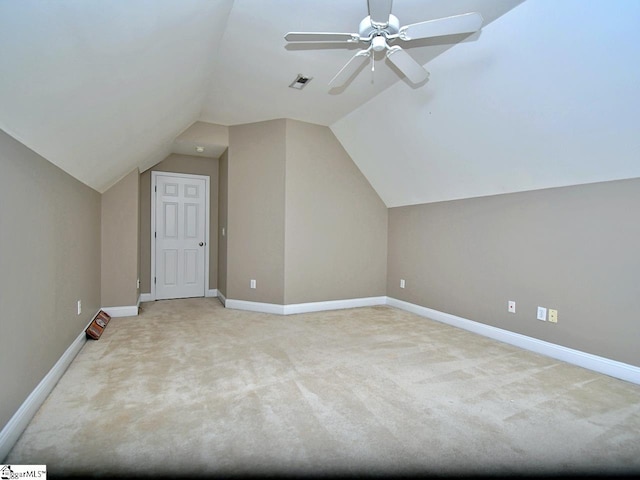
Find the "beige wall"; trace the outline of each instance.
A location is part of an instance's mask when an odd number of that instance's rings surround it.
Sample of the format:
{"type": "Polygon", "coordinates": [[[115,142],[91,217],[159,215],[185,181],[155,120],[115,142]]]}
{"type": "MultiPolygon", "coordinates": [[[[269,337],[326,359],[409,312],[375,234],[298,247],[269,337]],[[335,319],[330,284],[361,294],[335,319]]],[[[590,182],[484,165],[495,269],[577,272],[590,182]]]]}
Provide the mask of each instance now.
{"type": "Polygon", "coordinates": [[[223,296],[227,297],[227,236],[226,234],[228,214],[228,148],[222,155],[219,160],[219,183],[218,206],[218,279],[217,286],[218,290],[223,296]],[[224,236],[222,232],[223,227],[225,231],[224,236]]]}
{"type": "Polygon", "coordinates": [[[388,295],[403,300],[557,344],[639,366],[640,310],[640,249],[640,221],[636,218],[640,202],[640,179],[634,179],[406,207],[392,208],[389,214],[388,295]],[[537,305],[557,309],[560,321],[556,324],[536,320],[537,305]],[[507,314],[507,300],[517,301],[517,314],[507,314]],[[406,279],[406,289],[399,289],[400,278],[406,279]]]}
{"type": "Polygon", "coordinates": [[[102,194],[102,236],[101,302],[103,307],[124,306],[132,306],[137,304],[139,293],[137,288],[139,243],[138,239],[139,227],[139,175],[136,168],[108,190],[102,194]]]}
{"type": "Polygon", "coordinates": [[[230,299],[280,304],[284,303],[284,230],[285,134],[286,120],[274,120],[265,122],[230,127],[228,178],[228,205],[227,294],[230,299]],[[257,289],[250,289],[250,279],[257,280],[257,289]]]}
{"type": "Polygon", "coordinates": [[[210,176],[210,202],[209,235],[209,289],[217,289],[217,271],[218,245],[217,228],[218,222],[217,218],[218,212],[218,159],[186,155],[171,154],[164,160],[140,175],[140,229],[139,236],[141,293],[150,293],[151,289],[150,275],[151,267],[151,171],[157,171],[210,176]]]}
{"type": "Polygon", "coordinates": [[[0,336],[2,343],[0,350],[0,430],[4,427],[23,402],[83,330],[100,307],[100,231],[100,194],[76,180],[0,130],[0,273],[0,336]],[[82,315],[77,315],[77,299],[82,301],[82,315]]]}
{"type": "Polygon", "coordinates": [[[329,128],[287,119],[286,142],[285,292],[285,304],[289,304],[386,295],[387,218],[387,208],[337,140],[329,128]]]}

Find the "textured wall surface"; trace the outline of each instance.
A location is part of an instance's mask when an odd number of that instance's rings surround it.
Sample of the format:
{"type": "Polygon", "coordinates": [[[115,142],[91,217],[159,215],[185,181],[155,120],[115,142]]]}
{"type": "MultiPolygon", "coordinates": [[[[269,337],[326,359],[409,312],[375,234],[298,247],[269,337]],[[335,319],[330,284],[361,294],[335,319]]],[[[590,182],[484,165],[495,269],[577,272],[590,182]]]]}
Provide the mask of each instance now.
{"type": "Polygon", "coordinates": [[[230,127],[228,179],[228,211],[227,290],[228,298],[267,303],[284,304],[284,249],[285,159],[285,119],[230,127]],[[250,289],[250,279],[256,279],[257,289],[250,289]]]}
{"type": "Polygon", "coordinates": [[[133,306],[137,304],[138,296],[137,281],[138,277],[139,231],[139,171],[135,169],[102,194],[101,206],[102,214],[102,236],[101,302],[103,307],[124,306],[133,306]]]}
{"type": "Polygon", "coordinates": [[[82,331],[100,307],[101,217],[101,195],[70,176],[0,130],[0,336],[2,340],[0,351],[0,428],[4,427],[23,402],[82,331]],[[77,300],[82,300],[82,314],[77,316],[77,300]]]}
{"type": "Polygon", "coordinates": [[[286,143],[285,303],[290,304],[386,295],[387,208],[337,140],[329,128],[287,119],[286,143]]]}
{"type": "Polygon", "coordinates": [[[219,184],[218,207],[218,277],[217,288],[226,298],[227,292],[227,253],[228,249],[227,242],[227,235],[226,233],[228,222],[228,148],[219,159],[219,184]],[[225,232],[223,236],[222,232],[223,227],[225,232]]]}
{"type": "Polygon", "coordinates": [[[637,341],[640,336],[640,284],[637,279],[640,268],[640,225],[636,213],[640,204],[640,179],[634,179],[422,205],[392,208],[389,215],[388,295],[403,300],[557,344],[631,364],[640,366],[640,352],[637,341]],[[558,324],[536,320],[537,306],[558,309],[558,324]],[[508,300],[516,301],[516,314],[507,313],[508,300]],[[399,288],[400,279],[406,279],[406,289],[399,288]]]}

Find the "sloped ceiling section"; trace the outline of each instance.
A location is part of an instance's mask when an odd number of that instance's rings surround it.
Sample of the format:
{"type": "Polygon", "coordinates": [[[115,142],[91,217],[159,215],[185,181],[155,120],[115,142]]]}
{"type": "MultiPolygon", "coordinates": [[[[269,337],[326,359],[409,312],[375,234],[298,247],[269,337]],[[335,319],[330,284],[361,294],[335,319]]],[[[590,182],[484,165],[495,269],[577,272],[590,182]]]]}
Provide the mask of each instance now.
{"type": "MultiPolygon", "coordinates": [[[[83,182],[102,192],[137,166],[143,171],[166,157],[173,149],[190,150],[178,136],[197,121],[225,126],[281,118],[291,118],[328,126],[402,78],[380,57],[374,76],[365,69],[346,88],[329,90],[328,82],[354,53],[355,45],[291,46],[283,38],[287,30],[354,31],[367,13],[367,0],[0,0],[0,128],[83,182]],[[303,92],[287,87],[299,72],[314,78],[303,92]]],[[[488,24],[523,0],[395,0],[393,10],[403,24],[478,10],[488,24]]],[[[409,47],[413,56],[424,64],[462,39],[449,39],[448,43],[416,41],[409,47]]]]}
{"type": "Polygon", "coordinates": [[[332,125],[332,130],[385,202],[390,207],[625,178],[640,177],[640,96],[638,88],[640,84],[640,2],[565,0],[538,0],[525,2],[485,27],[478,42],[463,42],[427,64],[432,76],[424,88],[412,89],[400,81],[332,125]]]}
{"type": "Polygon", "coordinates": [[[0,5],[0,128],[78,179],[97,190],[102,192],[136,166],[150,166],[160,161],[169,153],[174,139],[199,118],[203,103],[208,91],[213,65],[232,5],[232,0],[135,0],[73,1],[1,0],[0,5]]]}
{"type": "Polygon", "coordinates": [[[197,121],[175,139],[171,148],[171,152],[178,154],[214,158],[220,157],[229,146],[229,128],[225,126],[197,121]]]}
{"type": "MultiPolygon", "coordinates": [[[[486,20],[481,33],[466,37],[411,42],[406,49],[432,73],[428,83],[412,87],[381,57],[373,74],[365,67],[345,88],[331,89],[326,84],[354,53],[354,48],[287,45],[282,36],[289,30],[353,32],[368,10],[365,0],[0,0],[0,128],[89,186],[102,192],[137,166],[144,170],[165,158],[172,150],[191,151],[202,138],[201,129],[224,132],[224,126],[288,117],[330,127],[388,206],[395,206],[640,176],[638,121],[640,1],[583,0],[394,0],[393,13],[405,24],[478,10],[486,20]],[[314,78],[303,91],[287,88],[298,72],[314,78]]],[[[224,148],[224,139],[215,133],[207,140],[212,152],[224,148]]]]}
{"type": "MultiPolygon", "coordinates": [[[[344,88],[330,88],[327,84],[362,45],[329,44],[317,45],[287,44],[283,37],[289,31],[357,32],[359,22],[368,15],[367,0],[279,0],[275,1],[255,0],[235,0],[212,79],[210,93],[204,105],[201,120],[224,125],[242,124],[280,118],[289,118],[324,125],[330,125],[362,104],[401,79],[381,51],[377,57],[375,72],[366,67],[344,88]],[[287,88],[299,73],[312,78],[303,91],[287,88]]],[[[487,25],[523,0],[394,0],[392,12],[399,18],[402,25],[474,11],[481,12],[487,25]]],[[[413,57],[423,64],[465,38],[464,36],[446,37],[447,43],[438,40],[418,41],[403,44],[413,57]]]]}

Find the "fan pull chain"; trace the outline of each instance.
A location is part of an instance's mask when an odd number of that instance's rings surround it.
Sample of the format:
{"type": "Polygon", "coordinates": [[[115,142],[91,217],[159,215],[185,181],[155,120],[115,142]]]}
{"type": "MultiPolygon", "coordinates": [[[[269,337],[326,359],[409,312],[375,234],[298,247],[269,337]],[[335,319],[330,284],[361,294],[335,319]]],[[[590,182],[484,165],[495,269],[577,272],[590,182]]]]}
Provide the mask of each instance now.
{"type": "Polygon", "coordinates": [[[375,71],[375,53],[373,52],[371,52],[371,70],[372,74],[371,79],[371,83],[374,83],[375,77],[374,73],[375,71]]]}

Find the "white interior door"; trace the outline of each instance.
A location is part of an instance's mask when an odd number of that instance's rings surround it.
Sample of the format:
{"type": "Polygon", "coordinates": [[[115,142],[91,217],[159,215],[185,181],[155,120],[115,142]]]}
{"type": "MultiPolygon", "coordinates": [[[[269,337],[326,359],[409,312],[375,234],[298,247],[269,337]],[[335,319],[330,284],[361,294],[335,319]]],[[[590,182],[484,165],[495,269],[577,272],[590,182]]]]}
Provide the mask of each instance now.
{"type": "Polygon", "coordinates": [[[206,183],[203,179],[166,175],[156,175],[155,224],[155,275],[156,299],[200,297],[205,295],[205,269],[206,229],[206,197],[205,193],[206,183]]]}

